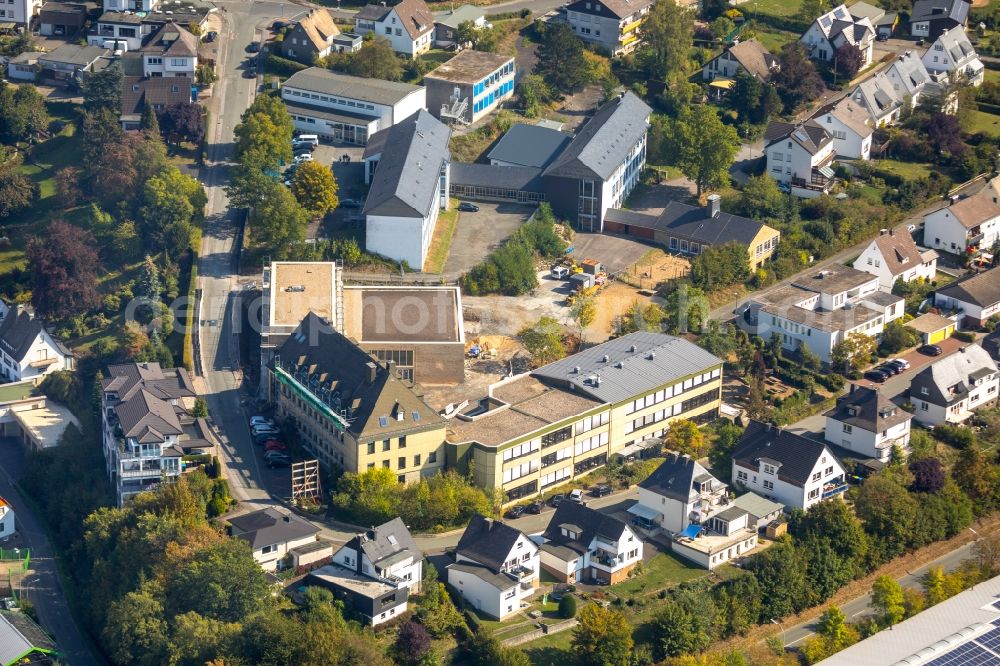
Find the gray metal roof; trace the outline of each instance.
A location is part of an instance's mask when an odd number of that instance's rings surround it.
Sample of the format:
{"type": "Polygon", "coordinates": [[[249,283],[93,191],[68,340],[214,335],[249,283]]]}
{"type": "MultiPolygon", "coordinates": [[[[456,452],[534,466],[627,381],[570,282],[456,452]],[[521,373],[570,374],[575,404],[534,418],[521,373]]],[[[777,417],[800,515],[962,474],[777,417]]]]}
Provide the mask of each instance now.
{"type": "Polygon", "coordinates": [[[442,25],[453,28],[457,28],[462,23],[468,21],[474,22],[485,17],[485,13],[484,8],[469,4],[465,4],[449,10],[434,13],[434,20],[436,24],[442,25]]]}
{"type": "Polygon", "coordinates": [[[651,229],[711,245],[720,245],[730,242],[734,242],[744,246],[749,245],[765,225],[752,219],[719,211],[713,218],[704,207],[691,205],[676,201],[669,201],[659,216],[618,209],[608,209],[605,220],[611,222],[651,229]]]}
{"type": "Polygon", "coordinates": [[[518,123],[512,126],[487,155],[489,159],[496,160],[519,166],[544,168],[555,159],[572,139],[571,135],[545,127],[518,123]]]}
{"type": "Polygon", "coordinates": [[[285,86],[374,103],[388,105],[394,105],[413,93],[423,89],[419,86],[397,82],[346,75],[315,67],[311,67],[297,72],[285,81],[285,86]]]}
{"type": "Polygon", "coordinates": [[[606,181],[624,161],[628,153],[648,130],[651,108],[632,92],[627,92],[604,104],[596,113],[579,131],[560,156],[549,166],[544,175],[572,178],[592,178],[596,175],[606,181]]]}
{"type": "Polygon", "coordinates": [[[388,128],[384,145],[364,209],[365,215],[380,215],[410,217],[427,217],[438,202],[441,168],[450,159],[449,144],[451,130],[424,110],[420,110],[405,120],[388,128]]]}
{"type": "Polygon", "coordinates": [[[635,332],[587,349],[574,355],[539,368],[532,372],[533,376],[565,385],[572,389],[606,403],[616,403],[631,399],[683,377],[708,371],[723,365],[721,359],[692,343],[681,338],[660,333],[635,332]]]}
{"type": "Polygon", "coordinates": [[[513,166],[496,166],[484,164],[472,164],[455,162],[451,164],[450,179],[451,185],[479,186],[486,187],[507,188],[525,192],[543,192],[540,168],[513,166]]]}
{"type": "Polygon", "coordinates": [[[0,615],[0,664],[13,664],[37,651],[50,652],[55,652],[56,645],[49,636],[28,617],[22,613],[2,611],[0,615]]]}
{"type": "Polygon", "coordinates": [[[747,492],[734,500],[732,504],[744,510],[756,519],[784,510],[784,505],[773,501],[751,492],[747,492]]]}

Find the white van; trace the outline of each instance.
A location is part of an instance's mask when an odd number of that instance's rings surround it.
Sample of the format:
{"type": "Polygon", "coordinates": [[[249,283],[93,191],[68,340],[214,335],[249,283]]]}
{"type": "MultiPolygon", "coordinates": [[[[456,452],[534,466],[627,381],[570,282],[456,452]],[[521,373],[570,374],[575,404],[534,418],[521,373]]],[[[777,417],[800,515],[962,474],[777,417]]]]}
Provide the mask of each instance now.
{"type": "Polygon", "coordinates": [[[300,145],[305,144],[309,144],[313,146],[318,146],[319,142],[318,135],[312,134],[302,134],[297,137],[293,139],[293,144],[297,144],[300,145]]]}
{"type": "Polygon", "coordinates": [[[569,275],[569,269],[564,266],[556,266],[551,269],[551,275],[553,278],[561,280],[565,278],[569,275]]]}

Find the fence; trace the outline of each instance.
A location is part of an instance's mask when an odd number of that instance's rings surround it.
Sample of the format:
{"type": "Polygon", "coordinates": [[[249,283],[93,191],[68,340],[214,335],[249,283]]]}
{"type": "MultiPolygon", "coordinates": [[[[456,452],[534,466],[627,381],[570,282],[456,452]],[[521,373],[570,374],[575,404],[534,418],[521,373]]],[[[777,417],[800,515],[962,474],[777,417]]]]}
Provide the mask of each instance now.
{"type": "Polygon", "coordinates": [[[22,561],[22,565],[23,570],[27,570],[30,565],[30,549],[6,549],[0,548],[0,562],[5,563],[16,561],[22,561]]]}
{"type": "Polygon", "coordinates": [[[561,632],[575,627],[578,623],[578,619],[570,619],[562,622],[549,625],[543,625],[544,629],[541,628],[501,641],[502,644],[508,647],[519,645],[532,641],[547,635],[561,632]]]}

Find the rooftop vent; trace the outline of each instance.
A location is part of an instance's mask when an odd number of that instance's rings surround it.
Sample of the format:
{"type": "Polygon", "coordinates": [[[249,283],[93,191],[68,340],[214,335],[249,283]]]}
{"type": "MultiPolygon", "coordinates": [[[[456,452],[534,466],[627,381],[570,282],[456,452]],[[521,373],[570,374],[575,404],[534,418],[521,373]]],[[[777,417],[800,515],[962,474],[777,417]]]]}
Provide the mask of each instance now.
{"type": "Polygon", "coordinates": [[[624,363],[621,361],[615,363],[614,367],[619,369],[623,369],[624,367],[624,363]]]}
{"type": "Polygon", "coordinates": [[[304,292],[306,288],[305,289],[305,285],[290,285],[284,289],[287,292],[304,292]]]}
{"type": "Polygon", "coordinates": [[[610,360],[610,359],[609,355],[605,355],[601,358],[604,363],[608,363],[610,360]]]}
{"type": "Polygon", "coordinates": [[[656,357],[655,351],[650,351],[647,355],[647,360],[654,360],[656,357]]]}
{"type": "Polygon", "coordinates": [[[631,353],[635,353],[637,350],[637,349],[636,345],[631,345],[629,349],[630,354],[631,353]]]}

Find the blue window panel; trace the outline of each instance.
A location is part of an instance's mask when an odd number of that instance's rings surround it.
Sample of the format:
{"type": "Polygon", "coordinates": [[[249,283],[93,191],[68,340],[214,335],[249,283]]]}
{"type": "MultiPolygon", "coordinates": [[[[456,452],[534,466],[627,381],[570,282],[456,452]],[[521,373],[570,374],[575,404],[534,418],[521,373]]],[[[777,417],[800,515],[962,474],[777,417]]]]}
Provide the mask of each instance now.
{"type": "Polygon", "coordinates": [[[1000,659],[974,643],[965,643],[933,660],[925,664],[925,666],[1000,666],[1000,659]]]}

